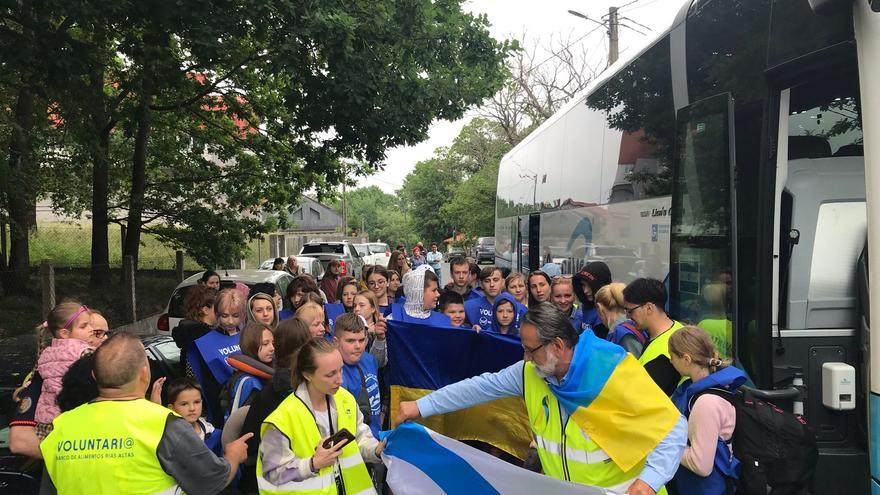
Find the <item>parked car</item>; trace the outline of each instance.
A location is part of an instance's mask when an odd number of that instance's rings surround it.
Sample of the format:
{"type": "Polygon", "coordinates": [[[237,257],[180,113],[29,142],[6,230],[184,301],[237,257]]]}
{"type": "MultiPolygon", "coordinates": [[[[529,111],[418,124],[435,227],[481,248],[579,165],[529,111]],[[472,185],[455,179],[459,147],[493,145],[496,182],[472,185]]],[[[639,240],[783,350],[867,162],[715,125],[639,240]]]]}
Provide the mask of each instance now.
{"type": "Polygon", "coordinates": [[[495,237],[479,237],[473,249],[473,256],[478,264],[484,261],[494,262],[495,256],[495,237]]]}
{"type": "MultiPolygon", "coordinates": [[[[296,257],[301,273],[305,273],[313,277],[318,283],[323,277],[324,273],[324,269],[319,260],[316,258],[308,256],[298,256],[296,257]]],[[[259,268],[261,270],[271,270],[274,263],[274,257],[262,262],[259,268]]]]}
{"type": "Polygon", "coordinates": [[[354,244],[359,254],[363,259],[365,264],[387,266],[390,256],[390,250],[388,245],[384,243],[367,243],[363,244],[354,244]]]}
{"type": "Polygon", "coordinates": [[[310,242],[302,246],[299,255],[308,256],[318,259],[326,272],[329,261],[334,260],[340,261],[340,275],[344,276],[349,275],[359,279],[363,270],[364,261],[353,244],[346,241],[339,242],[310,242]]]}
{"type": "MultiPolygon", "coordinates": [[[[285,300],[285,308],[290,304],[284,297],[288,286],[294,277],[285,271],[261,270],[252,270],[218,270],[221,280],[221,289],[234,287],[237,282],[243,283],[250,288],[259,283],[269,283],[274,284],[277,291],[285,300]]],[[[164,314],[160,315],[157,325],[160,335],[166,335],[174,328],[184,316],[184,304],[187,292],[198,283],[198,279],[203,275],[201,271],[180,283],[171,294],[164,314]]]]}
{"type": "Polygon", "coordinates": [[[459,256],[466,257],[467,254],[464,248],[459,246],[453,246],[448,249],[446,256],[446,261],[454,257],[459,256]]]}

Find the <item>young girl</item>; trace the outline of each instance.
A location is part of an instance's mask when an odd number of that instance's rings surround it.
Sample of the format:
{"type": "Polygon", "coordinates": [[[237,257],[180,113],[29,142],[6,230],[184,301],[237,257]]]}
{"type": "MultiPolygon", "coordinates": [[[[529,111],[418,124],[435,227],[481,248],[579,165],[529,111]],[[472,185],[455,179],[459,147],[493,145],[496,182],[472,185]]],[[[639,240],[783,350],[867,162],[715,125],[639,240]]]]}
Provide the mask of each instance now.
{"type": "Polygon", "coordinates": [[[294,279],[288,286],[286,292],[286,296],[290,304],[290,309],[282,310],[279,314],[279,319],[284,320],[293,317],[298,309],[305,303],[305,295],[310,292],[316,293],[320,298],[321,292],[317,285],[310,276],[303,274],[294,279]]]}
{"type": "Polygon", "coordinates": [[[221,442],[222,430],[216,428],[202,416],[203,407],[202,390],[198,383],[189,377],[180,377],[172,380],[163,386],[164,378],[156,381],[157,386],[162,387],[163,402],[167,407],[178,414],[185,420],[191,424],[195,432],[218,457],[223,455],[221,442]]]}
{"type": "Polygon", "coordinates": [[[519,337],[519,320],[516,309],[515,300],[510,294],[503,292],[494,300],[492,331],[498,333],[511,336],[519,337]]]}
{"type": "Polygon", "coordinates": [[[395,251],[391,253],[391,254],[387,268],[389,270],[397,271],[401,278],[410,270],[406,257],[402,251],[395,251]]]}
{"type": "Polygon", "coordinates": [[[273,296],[263,292],[257,292],[252,295],[248,301],[247,307],[248,311],[247,318],[247,323],[256,322],[271,327],[277,326],[278,320],[278,310],[273,296]]]}
{"type": "Polygon", "coordinates": [[[395,303],[400,304],[405,301],[401,287],[401,276],[397,271],[392,270],[388,271],[389,276],[388,283],[388,297],[395,303]]]}
{"type": "Polygon", "coordinates": [[[369,290],[362,290],[355,298],[354,308],[353,313],[361,317],[366,321],[368,329],[368,338],[367,349],[377,360],[379,367],[383,367],[387,364],[386,329],[385,319],[379,310],[377,301],[373,292],[369,290]]]}
{"type": "Polygon", "coordinates": [[[726,478],[735,477],[738,462],[733,456],[729,444],[736,425],[736,412],[734,406],[725,398],[712,393],[698,394],[710,388],[720,393],[734,393],[746,380],[745,373],[732,366],[726,366],[719,357],[710,336],[699,327],[687,326],[677,331],[669,338],[668,345],[672,365],[684,377],[689,377],[676,390],[671,398],[678,408],[688,419],[688,445],[682,455],[680,466],[673,480],[680,494],[696,493],[708,495],[727,494],[726,478]]]}
{"type": "Polygon", "coordinates": [[[373,293],[377,302],[379,310],[383,315],[387,315],[390,311],[391,300],[388,294],[388,280],[389,276],[387,270],[379,266],[375,266],[367,278],[367,286],[373,293]]]}
{"type": "Polygon", "coordinates": [[[223,425],[223,410],[220,404],[220,397],[222,388],[234,371],[225,358],[239,351],[239,330],[244,323],[245,311],[245,298],[238,289],[223,289],[218,295],[215,307],[215,313],[218,327],[214,330],[207,333],[188,346],[186,353],[187,364],[186,373],[200,384],[204,395],[203,399],[206,404],[205,416],[212,422],[218,425],[223,425]]]}
{"type": "Polygon", "coordinates": [[[271,378],[273,371],[272,367],[274,356],[274,337],[270,326],[260,323],[249,323],[242,332],[240,340],[241,354],[236,354],[228,357],[227,361],[236,370],[225,386],[224,396],[228,401],[227,416],[248,402],[252,394],[262,389],[265,380],[271,378]]]}
{"type": "Polygon", "coordinates": [[[341,304],[343,307],[345,312],[352,312],[354,304],[354,299],[360,289],[357,280],[353,277],[348,276],[341,278],[337,286],[337,304],[341,304]]]}
{"type": "Polygon", "coordinates": [[[380,463],[380,455],[384,445],[375,439],[357,404],[357,399],[341,387],[343,360],[340,353],[331,343],[321,339],[312,339],[300,350],[294,361],[295,365],[292,373],[294,390],[263,423],[263,435],[259,447],[256,473],[259,478],[259,489],[278,493],[305,490],[310,492],[337,493],[334,478],[339,484],[338,493],[375,493],[364,462],[380,463]],[[324,440],[344,428],[357,438],[353,442],[324,447],[324,440]],[[313,486],[323,486],[325,489],[306,489],[313,486]]]}
{"type": "Polygon", "coordinates": [[[641,356],[648,335],[643,331],[630,319],[626,317],[623,291],[626,285],[622,283],[611,283],[601,288],[594,296],[597,311],[605,326],[610,329],[605,339],[621,346],[637,358],[641,356]]]}
{"type": "Polygon", "coordinates": [[[43,349],[38,359],[37,369],[43,381],[34,419],[37,424],[37,434],[42,440],[51,430],[52,421],[60,412],[55,398],[61,389],[62,379],[72,364],[85,354],[92,352],[94,348],[89,343],[94,337],[89,308],[77,302],[70,301],[59,304],[49,312],[45,326],[40,327],[40,341],[44,329],[51,331],[52,337],[51,345],[43,349]]]}
{"type": "Polygon", "coordinates": [[[529,289],[529,305],[534,305],[543,302],[549,301],[551,297],[551,279],[545,272],[538,270],[530,272],[527,280],[529,289]]]}
{"type": "Polygon", "coordinates": [[[514,299],[521,304],[528,307],[529,293],[526,287],[525,278],[521,273],[511,273],[505,280],[507,292],[514,296],[514,299]]]}

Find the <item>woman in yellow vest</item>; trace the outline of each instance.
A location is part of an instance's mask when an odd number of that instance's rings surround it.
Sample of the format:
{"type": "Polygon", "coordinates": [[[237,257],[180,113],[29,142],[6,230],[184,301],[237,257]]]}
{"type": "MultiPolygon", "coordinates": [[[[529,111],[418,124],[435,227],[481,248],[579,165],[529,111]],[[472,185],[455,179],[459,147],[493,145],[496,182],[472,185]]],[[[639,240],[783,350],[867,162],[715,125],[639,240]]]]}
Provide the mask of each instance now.
{"type": "Polygon", "coordinates": [[[322,338],[313,338],[302,347],[292,361],[292,383],[294,391],[263,422],[261,430],[262,439],[257,464],[258,485],[261,494],[304,494],[311,495],[338,494],[355,495],[376,493],[364,462],[378,463],[384,444],[374,438],[360,411],[355,398],[341,386],[343,361],[341,355],[331,343],[322,338]],[[343,428],[355,436],[355,441],[324,447],[324,442],[343,428]]]}

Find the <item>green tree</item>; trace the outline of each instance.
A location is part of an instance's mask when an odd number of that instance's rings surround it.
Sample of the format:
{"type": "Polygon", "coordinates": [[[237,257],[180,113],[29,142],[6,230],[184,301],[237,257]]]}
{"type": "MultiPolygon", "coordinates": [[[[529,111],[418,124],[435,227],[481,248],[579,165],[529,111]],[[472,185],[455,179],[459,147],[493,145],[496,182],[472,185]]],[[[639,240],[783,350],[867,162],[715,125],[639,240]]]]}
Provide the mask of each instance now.
{"type": "MultiPolygon", "coordinates": [[[[57,158],[49,170],[52,200],[66,213],[76,214],[91,209],[97,228],[93,229],[93,265],[106,258],[106,224],[115,222],[127,227],[124,253],[137,257],[142,232],[152,232],[205,264],[227,264],[244,250],[244,239],[264,231],[261,214],[280,215],[298,193],[311,188],[324,195],[352,171],[343,159],[371,165],[382,161],[386,148],[424,140],[430,123],[437,118],[454,119],[498,89],[504,76],[503,59],[511,45],[490,38],[485,17],[464,13],[460,0],[397,2],[390,0],[283,2],[276,0],[229,0],[218,17],[216,3],[184,0],[157,8],[154,3],[60,2],[18,3],[2,8],[6,21],[0,28],[4,53],[16,53],[14,77],[0,89],[14,95],[21,86],[44,99],[24,105],[31,122],[40,122],[40,109],[56,101],[64,141],[55,144],[57,158]],[[33,60],[68,64],[53,72],[33,60]]],[[[18,160],[24,145],[39,144],[32,127],[2,121],[3,136],[10,135],[10,164],[32,163],[18,160]]],[[[27,267],[27,235],[15,237],[18,264],[27,267]]],[[[8,212],[32,209],[10,206],[15,198],[6,198],[2,206],[8,212]]],[[[37,193],[20,195],[32,203],[37,193]]],[[[405,228],[407,222],[394,222],[395,228],[405,228]]],[[[106,275],[93,273],[93,283],[106,275]]]]}
{"type": "Polygon", "coordinates": [[[414,227],[415,232],[424,243],[439,242],[451,235],[454,224],[452,220],[442,214],[441,207],[451,198],[462,179],[462,173],[457,167],[443,159],[444,150],[440,150],[437,157],[417,163],[413,171],[405,177],[403,186],[399,192],[402,200],[405,213],[414,227]]]}
{"type": "Polygon", "coordinates": [[[493,161],[482,168],[457,187],[452,197],[440,209],[441,215],[449,220],[456,231],[466,233],[471,236],[489,236],[494,235],[494,227],[497,179],[500,161],[493,161]]]}

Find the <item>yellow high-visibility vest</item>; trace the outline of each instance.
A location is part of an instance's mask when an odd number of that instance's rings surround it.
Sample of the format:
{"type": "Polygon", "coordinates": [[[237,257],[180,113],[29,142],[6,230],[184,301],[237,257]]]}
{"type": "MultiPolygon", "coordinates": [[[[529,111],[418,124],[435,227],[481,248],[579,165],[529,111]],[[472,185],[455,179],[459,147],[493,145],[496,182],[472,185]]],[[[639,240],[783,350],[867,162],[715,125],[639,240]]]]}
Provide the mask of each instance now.
{"type": "Polygon", "coordinates": [[[166,408],[144,399],[120,401],[100,401],[84,404],[55,418],[53,430],[40,445],[47,471],[59,495],[91,493],[116,493],[128,495],[168,495],[181,493],[177,483],[161,466],[156,452],[167,421],[172,412],[166,408]]]}
{"type": "MultiPolygon", "coordinates": [[[[321,438],[314,415],[304,402],[293,392],[263,421],[260,434],[264,435],[268,426],[272,425],[288,438],[292,451],[297,458],[308,458],[314,455],[316,447],[321,438]]],[[[314,476],[298,482],[292,481],[280,486],[271,483],[263,477],[262,462],[262,454],[257,457],[257,476],[260,495],[298,494],[303,495],[332,495],[337,494],[333,465],[324,467],[314,476]]],[[[356,441],[351,441],[343,448],[338,460],[342,480],[347,495],[375,494],[375,490],[356,441]]],[[[337,413],[337,429],[345,428],[354,435],[357,431],[357,416],[358,406],[354,397],[345,388],[340,388],[333,397],[337,413]]]]}
{"type": "MultiPolygon", "coordinates": [[[[569,416],[563,426],[560,405],[544,379],[536,372],[534,363],[526,362],[524,368],[524,397],[531,427],[537,446],[537,450],[544,474],[556,478],[605,488],[622,493],[637,479],[645,464],[644,459],[626,472],[621,470],[601,448],[569,416]]],[[[666,495],[665,487],[657,493],[666,495]]]]}

